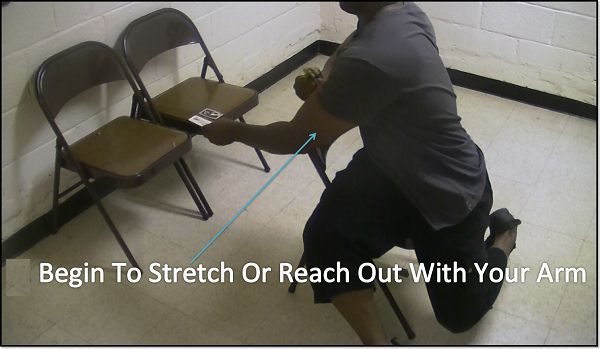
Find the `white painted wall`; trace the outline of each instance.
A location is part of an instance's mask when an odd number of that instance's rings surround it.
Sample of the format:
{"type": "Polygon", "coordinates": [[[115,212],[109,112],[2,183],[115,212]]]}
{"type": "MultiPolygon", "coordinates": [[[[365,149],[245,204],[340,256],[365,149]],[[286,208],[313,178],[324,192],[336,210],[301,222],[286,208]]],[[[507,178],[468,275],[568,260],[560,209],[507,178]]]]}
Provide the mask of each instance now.
{"type": "MultiPolygon", "coordinates": [[[[82,41],[95,40],[113,46],[118,36],[129,22],[154,10],[165,7],[175,7],[187,14],[197,24],[227,82],[244,85],[266,72],[319,38],[319,3],[243,2],[165,2],[159,3],[101,2],[62,2],[28,3],[12,2],[2,8],[2,241],[51,208],[51,196],[55,138],[27,85],[27,81],[41,63],[49,56],[82,41]]],[[[129,93],[108,93],[104,92],[85,95],[66,107],[64,131],[69,138],[78,138],[111,118],[129,113],[129,93]]],[[[202,55],[199,47],[181,49],[161,56],[150,62],[143,72],[143,78],[152,82],[148,88],[155,93],[200,72],[202,55]]],[[[63,170],[64,188],[76,179],[63,170]]]]}
{"type": "MultiPolygon", "coordinates": [[[[428,14],[434,26],[441,55],[447,67],[520,85],[597,105],[596,93],[597,73],[596,2],[590,2],[436,2],[417,2],[419,6],[428,14]]],[[[340,42],[355,28],[356,18],[341,11],[336,3],[322,3],[321,4],[322,28],[321,39],[340,42]]]]}

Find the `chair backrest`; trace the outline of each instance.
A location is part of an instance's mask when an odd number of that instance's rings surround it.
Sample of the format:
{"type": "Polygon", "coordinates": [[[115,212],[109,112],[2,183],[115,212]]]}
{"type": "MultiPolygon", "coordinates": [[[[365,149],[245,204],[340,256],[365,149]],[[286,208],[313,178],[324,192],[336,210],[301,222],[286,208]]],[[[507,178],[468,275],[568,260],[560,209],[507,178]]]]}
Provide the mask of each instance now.
{"type": "Polygon", "coordinates": [[[49,58],[41,64],[34,78],[36,97],[44,112],[53,119],[67,102],[79,94],[93,87],[106,83],[128,79],[122,64],[111,48],[102,43],[89,41],[81,43],[65,50],[49,58]]]}
{"type": "MultiPolygon", "coordinates": [[[[108,46],[100,42],[88,41],[73,46],[52,56],[42,63],[34,76],[35,92],[37,100],[41,108],[61,143],[67,144],[54,120],[62,108],[67,102],[81,93],[91,88],[107,83],[126,80],[129,84],[136,99],[144,101],[143,97],[130,74],[114,51],[108,46]]],[[[151,120],[155,120],[155,114],[145,101],[142,106],[150,116],[151,120]]]]}
{"type": "Polygon", "coordinates": [[[164,8],[151,13],[135,20],[128,25],[121,36],[120,47],[127,63],[136,76],[150,60],[158,55],[171,49],[191,44],[200,44],[211,68],[219,75],[207,47],[195,25],[187,15],[180,11],[172,8],[164,8]]]}

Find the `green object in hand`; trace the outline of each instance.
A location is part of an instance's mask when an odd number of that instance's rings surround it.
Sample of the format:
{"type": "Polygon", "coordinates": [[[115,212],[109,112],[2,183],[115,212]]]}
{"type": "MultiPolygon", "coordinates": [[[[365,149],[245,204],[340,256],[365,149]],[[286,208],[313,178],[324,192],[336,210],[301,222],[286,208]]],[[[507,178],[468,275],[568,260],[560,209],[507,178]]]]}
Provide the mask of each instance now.
{"type": "Polygon", "coordinates": [[[303,69],[304,75],[308,80],[312,82],[316,80],[324,78],[319,68],[305,68],[303,69]]]}

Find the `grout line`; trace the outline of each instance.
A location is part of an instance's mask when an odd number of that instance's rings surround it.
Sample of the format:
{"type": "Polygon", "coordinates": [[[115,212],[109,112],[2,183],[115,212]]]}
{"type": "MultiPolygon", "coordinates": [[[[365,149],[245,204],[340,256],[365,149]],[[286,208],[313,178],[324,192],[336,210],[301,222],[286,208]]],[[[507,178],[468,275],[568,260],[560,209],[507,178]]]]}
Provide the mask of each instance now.
{"type": "MultiPolygon", "coordinates": [[[[564,288],[564,292],[561,297],[560,301],[552,318],[550,329],[544,341],[544,345],[547,342],[550,332],[554,327],[555,322],[558,316],[560,308],[566,296],[567,292],[568,284],[565,284],[564,288]]],[[[579,255],[581,252],[583,248],[583,243],[580,248],[580,250],[576,259],[578,259],[579,255]]]]}
{"type": "Polygon", "coordinates": [[[541,8],[545,10],[549,10],[553,12],[556,17],[556,13],[560,13],[574,16],[579,17],[586,17],[595,20],[597,19],[597,17],[589,15],[579,13],[570,11],[568,10],[558,9],[538,4],[534,3],[528,3],[526,4],[534,7],[541,8]]]}
{"type": "Polygon", "coordinates": [[[551,327],[551,325],[549,326],[542,323],[536,320],[529,319],[517,314],[512,313],[505,310],[499,309],[495,307],[491,309],[504,314],[515,317],[527,322],[531,322],[536,324],[540,326],[547,327],[547,331],[548,331],[547,335],[549,334],[551,327]]]}
{"type": "Polygon", "coordinates": [[[585,238],[581,238],[577,236],[574,236],[570,234],[550,228],[533,223],[524,219],[523,218],[523,222],[529,225],[546,230],[552,233],[557,234],[561,236],[570,238],[575,240],[579,240],[581,242],[586,242],[585,238]]]}
{"type": "MultiPolygon", "coordinates": [[[[544,159],[544,163],[540,169],[542,173],[548,164],[551,158],[554,154],[563,135],[566,127],[566,122],[562,130],[559,134],[554,145],[552,149],[548,154],[545,160],[544,159]]],[[[535,186],[536,188],[540,182],[541,175],[538,175],[536,179],[535,186]]]]}
{"type": "MultiPolygon", "coordinates": [[[[61,326],[57,323],[55,323],[49,328],[34,339],[29,344],[33,343],[43,336],[44,334],[49,333],[53,328],[57,328],[70,335],[72,339],[76,339],[80,341],[82,344],[86,344],[88,345],[93,344],[86,340],[76,335],[75,335],[70,331],[61,326]]],[[[39,346],[52,345],[47,343],[42,343],[40,344],[36,344],[36,346],[39,346]]]]}

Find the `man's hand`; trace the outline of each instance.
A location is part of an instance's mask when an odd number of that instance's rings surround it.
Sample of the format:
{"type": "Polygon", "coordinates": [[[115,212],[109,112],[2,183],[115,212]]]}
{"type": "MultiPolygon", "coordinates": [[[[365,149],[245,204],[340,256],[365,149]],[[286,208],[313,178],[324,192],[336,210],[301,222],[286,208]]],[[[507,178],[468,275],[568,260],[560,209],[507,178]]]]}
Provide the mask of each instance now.
{"type": "Polygon", "coordinates": [[[322,77],[321,73],[318,69],[314,68],[309,68],[305,70],[304,74],[296,77],[294,85],[294,89],[296,94],[301,100],[306,101],[308,98],[316,89],[322,82],[322,77]]]}
{"type": "Polygon", "coordinates": [[[229,119],[221,118],[208,125],[202,127],[202,135],[206,137],[213,144],[221,146],[230,144],[235,141],[234,132],[238,123],[229,119]]]}

